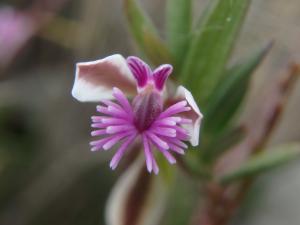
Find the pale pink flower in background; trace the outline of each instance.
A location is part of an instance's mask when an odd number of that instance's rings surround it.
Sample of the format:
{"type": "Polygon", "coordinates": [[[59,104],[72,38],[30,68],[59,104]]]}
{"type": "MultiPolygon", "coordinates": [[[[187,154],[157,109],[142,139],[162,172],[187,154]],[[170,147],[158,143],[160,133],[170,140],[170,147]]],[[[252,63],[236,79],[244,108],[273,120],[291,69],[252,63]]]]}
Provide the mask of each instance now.
{"type": "Polygon", "coordinates": [[[3,66],[10,62],[12,59],[24,45],[34,34],[36,31],[36,27],[35,23],[30,16],[26,13],[18,11],[10,7],[0,8],[0,66],[3,66]]]}
{"type": "Polygon", "coordinates": [[[9,6],[3,6],[0,10],[0,67],[4,67],[7,66],[29,41],[33,36],[37,34],[40,28],[44,26],[54,18],[56,14],[63,6],[68,0],[57,0],[53,1],[43,0],[34,0],[28,9],[19,10],[9,6]]]}
{"type": "Polygon", "coordinates": [[[102,103],[96,107],[100,115],[92,116],[92,127],[96,129],[90,134],[93,136],[99,136],[99,139],[91,142],[91,151],[103,150],[107,150],[118,144],[120,144],[110,163],[110,168],[115,169],[125,153],[130,150],[130,146],[135,142],[141,143],[143,147],[147,169],[150,172],[158,173],[159,169],[154,156],[154,148],[163,154],[170,164],[174,164],[177,161],[171,153],[184,154],[188,145],[184,142],[189,141],[193,146],[197,146],[199,142],[199,132],[202,115],[191,93],[182,86],[179,86],[176,91],[166,91],[166,82],[168,77],[172,72],[172,66],[168,64],[162,65],[152,71],[150,67],[140,59],[132,56],[125,59],[120,55],[116,54],[96,61],[84,63],[78,63],[76,69],[76,75],[72,93],[73,96],[80,101],[96,101],[102,103]],[[131,101],[124,95],[133,96],[131,101]],[[166,93],[173,93],[175,94],[169,97],[166,93]]]}

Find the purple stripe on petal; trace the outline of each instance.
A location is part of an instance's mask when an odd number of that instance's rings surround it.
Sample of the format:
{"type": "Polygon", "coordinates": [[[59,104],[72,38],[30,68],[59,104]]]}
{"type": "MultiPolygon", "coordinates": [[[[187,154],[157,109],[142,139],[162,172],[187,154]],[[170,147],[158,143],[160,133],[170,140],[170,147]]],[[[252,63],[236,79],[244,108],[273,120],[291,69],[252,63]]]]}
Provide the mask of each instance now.
{"type": "Polygon", "coordinates": [[[150,68],[147,64],[137,57],[133,56],[131,56],[127,58],[127,63],[129,67],[137,82],[138,87],[144,87],[147,83],[149,78],[152,73],[151,69],[150,68]]]}
{"type": "Polygon", "coordinates": [[[172,72],[173,68],[172,66],[168,64],[165,64],[158,67],[158,68],[154,70],[153,75],[154,80],[156,88],[160,91],[162,91],[164,87],[166,81],[168,77],[172,72]]]}

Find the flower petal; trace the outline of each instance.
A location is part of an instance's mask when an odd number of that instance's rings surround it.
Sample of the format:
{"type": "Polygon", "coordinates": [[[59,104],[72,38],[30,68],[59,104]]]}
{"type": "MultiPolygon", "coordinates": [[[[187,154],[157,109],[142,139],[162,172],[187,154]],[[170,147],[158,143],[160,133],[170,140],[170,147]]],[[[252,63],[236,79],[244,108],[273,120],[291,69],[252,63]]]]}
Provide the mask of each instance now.
{"type": "Polygon", "coordinates": [[[136,80],[137,84],[137,85],[139,88],[143,88],[148,83],[148,79],[152,77],[151,76],[152,72],[150,67],[142,60],[137,57],[133,56],[131,56],[127,58],[127,62],[130,69],[136,80]]]}
{"type": "Polygon", "coordinates": [[[154,70],[153,75],[154,80],[156,88],[160,91],[162,91],[164,87],[165,83],[165,82],[170,74],[172,73],[173,69],[173,67],[171,65],[167,64],[163,64],[154,70]]]}
{"type": "Polygon", "coordinates": [[[99,60],[88,62],[77,63],[76,68],[75,81],[73,86],[72,93],[73,97],[80,101],[84,102],[95,101],[99,101],[103,99],[111,99],[113,92],[113,87],[117,87],[123,90],[127,94],[132,94],[136,92],[134,77],[131,72],[127,64],[125,59],[119,54],[115,54],[99,60]]]}
{"type": "MultiPolygon", "coordinates": [[[[158,224],[163,214],[166,205],[167,189],[165,184],[161,177],[149,174],[145,167],[145,165],[143,157],[138,157],[135,161],[119,179],[115,185],[109,197],[106,208],[106,225],[154,225],[158,224]]],[[[156,174],[159,171],[155,161],[152,168],[156,174]]]]}
{"type": "Polygon", "coordinates": [[[184,112],[182,113],[184,117],[185,117],[192,120],[192,123],[188,123],[183,125],[188,131],[190,136],[191,136],[190,142],[192,146],[197,146],[199,143],[199,138],[201,121],[203,117],[203,116],[198,107],[191,93],[187,89],[182,86],[179,86],[176,93],[175,98],[177,101],[182,100],[186,100],[191,109],[190,111],[184,112]]]}

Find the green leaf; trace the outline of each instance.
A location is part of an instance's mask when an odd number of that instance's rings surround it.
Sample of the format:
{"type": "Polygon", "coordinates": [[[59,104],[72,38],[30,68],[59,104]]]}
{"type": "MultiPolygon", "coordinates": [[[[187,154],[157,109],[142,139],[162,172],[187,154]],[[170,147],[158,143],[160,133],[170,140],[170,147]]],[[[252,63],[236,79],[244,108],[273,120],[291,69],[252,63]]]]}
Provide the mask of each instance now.
{"type": "Polygon", "coordinates": [[[175,68],[181,65],[182,60],[185,55],[190,39],[191,32],[192,14],[192,0],[167,0],[167,15],[166,32],[168,44],[170,50],[175,61],[175,68]]]}
{"type": "Polygon", "coordinates": [[[240,26],[242,22],[250,0],[212,0],[210,6],[207,10],[202,18],[198,28],[195,34],[188,52],[181,72],[182,80],[192,92],[198,102],[201,105],[205,103],[219,81],[221,76],[223,75],[224,69],[228,60],[240,26]]]}
{"type": "Polygon", "coordinates": [[[149,59],[154,65],[158,65],[164,63],[171,63],[170,55],[167,48],[162,41],[159,36],[157,31],[149,18],[145,14],[141,8],[136,2],[135,0],[125,0],[125,11],[131,32],[137,44],[141,50],[149,59]]]}
{"type": "Polygon", "coordinates": [[[238,64],[227,70],[224,77],[221,81],[217,86],[214,92],[209,99],[207,108],[204,113],[206,118],[204,124],[204,133],[212,134],[221,133],[226,127],[238,109],[242,102],[246,94],[248,88],[251,75],[257,67],[271,47],[273,43],[270,43],[264,48],[255,53],[254,55],[244,62],[238,64]]]}
{"type": "Polygon", "coordinates": [[[253,176],[259,175],[260,173],[268,171],[274,168],[287,163],[291,161],[300,157],[300,143],[292,143],[290,144],[286,144],[279,146],[273,148],[267,151],[254,156],[250,160],[245,163],[239,168],[236,170],[224,175],[218,179],[222,184],[227,184],[234,181],[253,176]]]}
{"type": "Polygon", "coordinates": [[[228,150],[234,145],[238,143],[240,141],[245,137],[245,128],[241,126],[228,131],[223,133],[218,136],[205,147],[202,149],[202,153],[201,157],[204,162],[211,162],[219,156],[224,153],[228,150]]]}

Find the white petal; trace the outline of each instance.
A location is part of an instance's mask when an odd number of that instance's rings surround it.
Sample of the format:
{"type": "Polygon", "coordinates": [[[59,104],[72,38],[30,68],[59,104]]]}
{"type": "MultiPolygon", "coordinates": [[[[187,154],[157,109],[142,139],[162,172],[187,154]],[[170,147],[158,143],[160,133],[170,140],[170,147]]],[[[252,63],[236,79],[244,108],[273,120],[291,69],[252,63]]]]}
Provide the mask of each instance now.
{"type": "Polygon", "coordinates": [[[185,113],[187,118],[191,119],[193,124],[189,124],[185,125],[185,127],[189,132],[191,136],[190,142],[192,146],[197,146],[199,143],[199,138],[201,122],[203,116],[198,107],[190,91],[189,91],[185,88],[183,86],[179,86],[176,93],[175,98],[177,100],[186,100],[191,108],[192,110],[188,112],[185,113]]]}
{"type": "Polygon", "coordinates": [[[163,214],[166,203],[167,191],[166,186],[164,182],[161,177],[153,174],[149,174],[145,167],[144,157],[139,157],[127,170],[119,179],[115,185],[109,197],[106,208],[106,212],[105,216],[107,225],[154,225],[158,224],[163,214]],[[129,197],[139,193],[133,193],[137,187],[143,185],[141,178],[142,173],[146,173],[142,176],[147,176],[147,179],[152,179],[146,183],[147,187],[143,187],[146,192],[144,196],[142,196],[146,198],[141,200],[142,204],[136,203],[136,205],[132,205],[131,198],[129,197]],[[132,219],[136,222],[129,221],[127,217],[129,215],[126,213],[129,209],[133,210],[132,215],[136,217],[132,219]]]}
{"type": "Polygon", "coordinates": [[[136,92],[135,82],[134,78],[129,68],[125,59],[119,54],[115,54],[99,60],[88,62],[77,63],[76,68],[75,81],[73,86],[72,93],[73,97],[80,101],[85,102],[89,102],[98,101],[104,99],[112,99],[112,91],[113,87],[117,87],[121,89],[125,94],[132,94],[136,92]]]}

